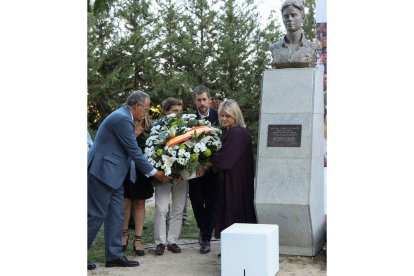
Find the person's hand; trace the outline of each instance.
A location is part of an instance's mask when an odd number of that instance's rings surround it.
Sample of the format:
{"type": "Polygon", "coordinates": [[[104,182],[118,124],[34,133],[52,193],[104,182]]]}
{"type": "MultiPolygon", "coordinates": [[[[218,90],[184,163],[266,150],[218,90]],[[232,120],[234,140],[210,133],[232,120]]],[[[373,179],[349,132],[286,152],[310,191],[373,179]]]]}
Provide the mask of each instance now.
{"type": "Polygon", "coordinates": [[[208,168],[206,167],[201,167],[203,168],[199,168],[196,172],[196,176],[199,177],[203,176],[208,170],[208,168]]]}
{"type": "Polygon", "coordinates": [[[179,177],[175,177],[173,180],[174,183],[181,183],[185,181],[181,176],[177,176],[179,177]]]}
{"type": "Polygon", "coordinates": [[[163,171],[157,171],[157,172],[154,176],[154,178],[158,181],[162,183],[170,182],[172,178],[168,176],[165,175],[163,171]]]}

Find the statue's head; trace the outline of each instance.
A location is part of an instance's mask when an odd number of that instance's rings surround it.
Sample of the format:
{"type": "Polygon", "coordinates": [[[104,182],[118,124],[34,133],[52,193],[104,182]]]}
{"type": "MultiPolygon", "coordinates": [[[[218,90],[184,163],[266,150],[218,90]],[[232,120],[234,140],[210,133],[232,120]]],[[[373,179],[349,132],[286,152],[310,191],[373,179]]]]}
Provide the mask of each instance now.
{"type": "Polygon", "coordinates": [[[301,0],[286,0],[282,5],[282,6],[281,10],[283,14],[283,11],[284,9],[290,6],[293,6],[298,9],[301,10],[302,14],[304,14],[304,6],[301,0]]]}
{"type": "Polygon", "coordinates": [[[286,0],[282,5],[281,9],[283,22],[288,32],[294,32],[301,28],[305,17],[304,8],[303,4],[301,0],[286,0]]]}

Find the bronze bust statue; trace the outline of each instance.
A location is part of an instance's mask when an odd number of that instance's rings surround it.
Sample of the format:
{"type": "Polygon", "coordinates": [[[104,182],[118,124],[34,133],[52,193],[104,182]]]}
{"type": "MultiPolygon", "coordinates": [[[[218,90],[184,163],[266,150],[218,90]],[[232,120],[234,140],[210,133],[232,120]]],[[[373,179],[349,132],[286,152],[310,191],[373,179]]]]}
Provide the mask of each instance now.
{"type": "Polygon", "coordinates": [[[301,0],[286,0],[283,4],[281,9],[283,22],[287,32],[281,40],[275,43],[270,45],[270,50],[272,54],[272,66],[276,68],[297,68],[312,67],[316,66],[316,62],[317,56],[316,51],[317,47],[316,44],[306,39],[302,30],[302,25],[304,21],[304,7],[301,0]]]}

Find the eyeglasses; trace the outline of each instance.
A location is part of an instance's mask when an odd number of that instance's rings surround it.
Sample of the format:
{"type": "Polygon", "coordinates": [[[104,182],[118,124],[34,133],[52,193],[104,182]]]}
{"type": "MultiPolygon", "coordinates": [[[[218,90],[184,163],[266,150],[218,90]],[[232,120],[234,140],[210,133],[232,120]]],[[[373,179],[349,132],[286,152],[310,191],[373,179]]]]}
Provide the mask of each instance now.
{"type": "Polygon", "coordinates": [[[144,109],[146,114],[149,114],[150,107],[148,107],[140,103],[137,104],[141,105],[144,109]]]}

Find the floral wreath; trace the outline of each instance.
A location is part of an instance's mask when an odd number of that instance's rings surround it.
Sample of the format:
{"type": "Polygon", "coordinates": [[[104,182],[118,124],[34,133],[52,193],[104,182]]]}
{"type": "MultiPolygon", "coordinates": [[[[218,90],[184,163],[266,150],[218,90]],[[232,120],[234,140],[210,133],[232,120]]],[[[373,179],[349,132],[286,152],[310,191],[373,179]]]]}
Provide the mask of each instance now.
{"type": "Polygon", "coordinates": [[[202,119],[197,119],[195,114],[184,114],[180,113],[160,117],[154,124],[146,141],[146,145],[144,152],[150,163],[156,168],[164,171],[165,175],[175,177],[179,177],[182,171],[186,171],[191,174],[199,168],[204,166],[212,154],[220,149],[222,145],[220,138],[222,131],[218,128],[213,126],[209,121],[202,119]]]}

